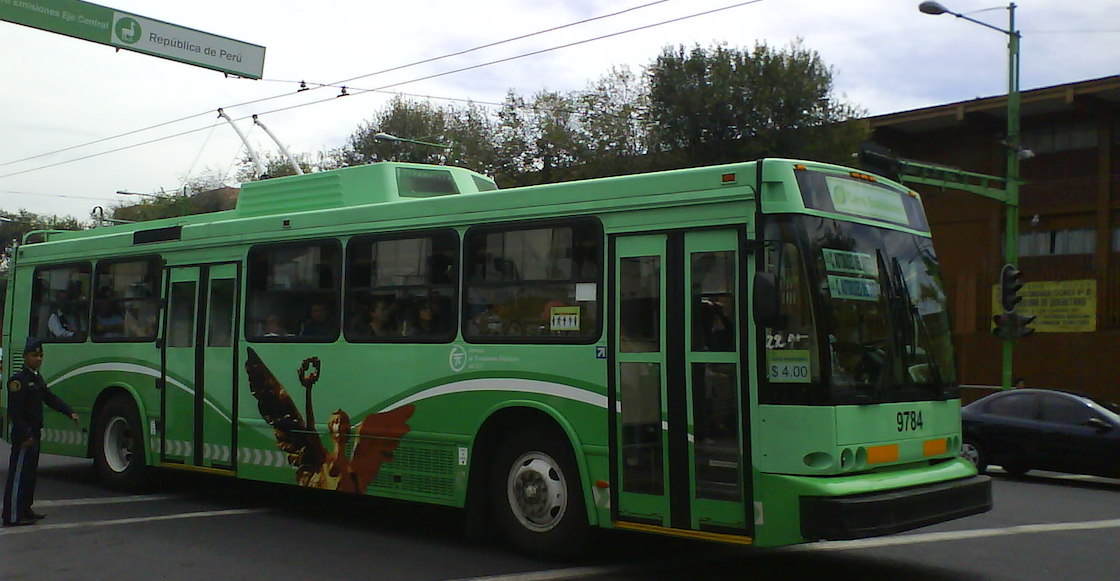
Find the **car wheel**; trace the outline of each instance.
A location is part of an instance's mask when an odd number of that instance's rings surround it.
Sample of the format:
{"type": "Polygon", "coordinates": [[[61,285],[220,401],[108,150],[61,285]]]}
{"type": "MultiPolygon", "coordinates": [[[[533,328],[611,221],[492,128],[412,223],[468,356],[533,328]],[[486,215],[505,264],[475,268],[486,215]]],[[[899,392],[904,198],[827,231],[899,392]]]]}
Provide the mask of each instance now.
{"type": "Polygon", "coordinates": [[[985,474],[988,465],[986,455],[981,446],[973,439],[965,439],[961,447],[960,456],[972,463],[980,474],[985,474]]]}
{"type": "Polygon", "coordinates": [[[511,434],[498,448],[490,484],[494,494],[492,505],[498,527],[508,541],[522,551],[534,557],[558,560],[569,560],[580,555],[586,545],[588,524],[579,473],[568,441],[554,430],[524,429],[511,434]]]}
{"type": "Polygon", "coordinates": [[[96,418],[96,426],[94,444],[94,465],[99,478],[111,488],[129,491],[140,490],[147,482],[148,473],[145,460],[143,436],[144,433],[136,406],[128,396],[117,395],[110,399],[99,411],[96,418]]]}

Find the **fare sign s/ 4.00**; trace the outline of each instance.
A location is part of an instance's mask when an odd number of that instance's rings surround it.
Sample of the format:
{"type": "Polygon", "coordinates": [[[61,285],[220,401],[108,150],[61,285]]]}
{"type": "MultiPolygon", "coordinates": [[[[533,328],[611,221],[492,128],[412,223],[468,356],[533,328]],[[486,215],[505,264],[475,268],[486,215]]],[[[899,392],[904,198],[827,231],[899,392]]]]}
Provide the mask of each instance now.
{"type": "Polygon", "coordinates": [[[235,40],[77,0],[0,0],[0,19],[22,25],[180,62],[252,79],[262,78],[265,52],[264,47],[235,40]]]}

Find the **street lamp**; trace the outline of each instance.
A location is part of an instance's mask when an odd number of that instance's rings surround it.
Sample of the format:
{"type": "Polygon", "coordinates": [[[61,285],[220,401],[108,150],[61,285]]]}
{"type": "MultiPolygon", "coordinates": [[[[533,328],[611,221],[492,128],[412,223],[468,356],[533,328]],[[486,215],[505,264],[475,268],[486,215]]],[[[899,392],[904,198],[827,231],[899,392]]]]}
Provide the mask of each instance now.
{"type": "MultiPolygon", "coordinates": [[[[1008,85],[1007,108],[1007,129],[1004,144],[1006,146],[1005,229],[1004,257],[1007,264],[1018,265],[1018,241],[1020,160],[1025,152],[1020,145],[1020,50],[1021,33],[1015,28],[1015,15],[1016,3],[1008,4],[1009,24],[1006,30],[948,9],[936,1],[925,1],[918,6],[922,13],[933,15],[950,14],[954,16],[1002,33],[1008,35],[1008,85]]],[[[1012,371],[1012,344],[1010,340],[1003,340],[1003,369],[1002,386],[1006,389],[1011,387],[1012,371]]]]}
{"type": "Polygon", "coordinates": [[[402,142],[410,143],[446,149],[450,147],[450,145],[422,141],[400,137],[383,132],[378,132],[373,135],[373,139],[379,141],[402,142]]]}

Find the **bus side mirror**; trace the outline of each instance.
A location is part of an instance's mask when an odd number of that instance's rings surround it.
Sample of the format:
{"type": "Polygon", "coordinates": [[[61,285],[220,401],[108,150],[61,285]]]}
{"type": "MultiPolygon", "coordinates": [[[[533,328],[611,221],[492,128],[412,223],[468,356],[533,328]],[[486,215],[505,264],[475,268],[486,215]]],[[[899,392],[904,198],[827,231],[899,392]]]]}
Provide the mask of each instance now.
{"type": "Polygon", "coordinates": [[[754,277],[753,290],[753,314],[757,325],[765,327],[779,327],[780,313],[780,300],[778,280],[776,274],[771,272],[756,272],[754,277]]]}

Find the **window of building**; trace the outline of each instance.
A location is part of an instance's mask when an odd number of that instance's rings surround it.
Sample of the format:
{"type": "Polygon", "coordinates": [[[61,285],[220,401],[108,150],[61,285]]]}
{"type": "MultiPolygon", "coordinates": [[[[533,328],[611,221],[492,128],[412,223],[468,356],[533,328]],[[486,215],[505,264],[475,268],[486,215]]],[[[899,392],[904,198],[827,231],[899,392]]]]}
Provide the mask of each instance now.
{"type": "Polygon", "coordinates": [[[1040,129],[1021,132],[1021,146],[1038,154],[1052,153],[1097,147],[1097,127],[1091,122],[1083,121],[1060,124],[1040,129]]]}
{"type": "Polygon", "coordinates": [[[328,342],[336,340],[339,334],[340,304],[339,294],[342,262],[340,245],[334,240],[314,241],[254,247],[249,254],[245,334],[252,341],[287,341],[328,342]]]}
{"type": "Polygon", "coordinates": [[[1019,238],[1019,257],[1034,256],[1090,254],[1095,251],[1096,234],[1094,228],[1076,228],[1072,229],[1049,230],[1020,233],[1019,238]]]}
{"type": "Polygon", "coordinates": [[[89,329],[90,290],[91,286],[91,267],[89,263],[78,263],[37,269],[34,276],[30,321],[29,336],[49,341],[66,342],[80,342],[86,339],[89,329]]]}
{"type": "Polygon", "coordinates": [[[158,257],[145,257],[137,259],[102,261],[97,264],[94,286],[96,290],[93,301],[92,336],[95,341],[150,341],[155,339],[158,330],[160,307],[160,284],[161,262],[158,257]]]}
{"type": "Polygon", "coordinates": [[[346,307],[344,324],[347,340],[360,342],[401,341],[448,341],[454,338],[457,318],[457,272],[458,238],[456,232],[448,230],[434,233],[415,234],[405,237],[371,236],[354,238],[347,246],[346,307]]]}
{"type": "Polygon", "coordinates": [[[596,221],[587,220],[559,225],[531,226],[521,225],[505,228],[475,228],[468,232],[466,239],[464,337],[477,342],[522,340],[552,342],[589,342],[598,336],[603,252],[601,227],[596,221]]]}

